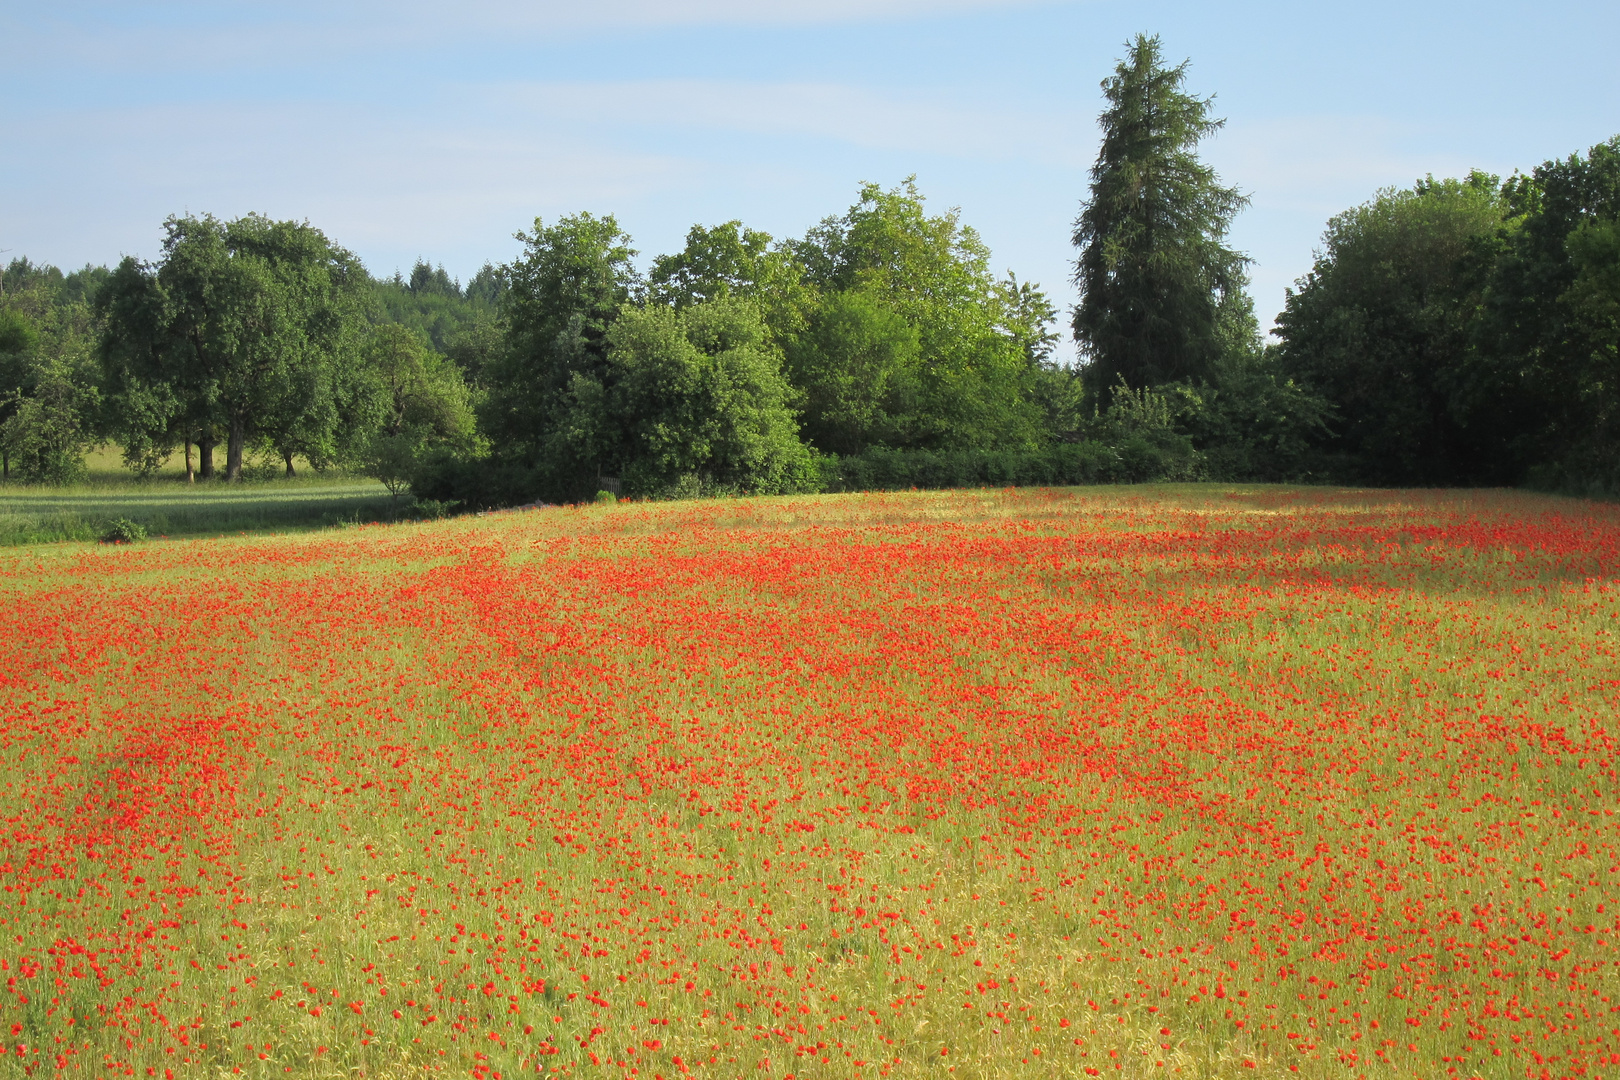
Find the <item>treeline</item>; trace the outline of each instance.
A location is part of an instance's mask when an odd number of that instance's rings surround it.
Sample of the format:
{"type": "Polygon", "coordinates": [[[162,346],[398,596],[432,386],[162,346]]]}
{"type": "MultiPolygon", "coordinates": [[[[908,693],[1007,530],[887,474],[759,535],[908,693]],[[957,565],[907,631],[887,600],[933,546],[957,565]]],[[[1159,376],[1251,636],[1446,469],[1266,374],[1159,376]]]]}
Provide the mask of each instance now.
{"type": "Polygon", "coordinates": [[[1333,405],[1332,437],[1321,445],[1335,456],[1333,471],[1351,478],[1405,485],[1511,484],[1610,492],[1620,485],[1620,141],[1619,137],[1561,161],[1551,161],[1506,181],[1477,172],[1461,180],[1424,180],[1408,190],[1389,191],[1331,220],[1313,270],[1290,296],[1277,324],[1276,362],[1282,370],[1333,405]]]}
{"type": "Polygon", "coordinates": [[[1438,485],[1488,483],[1614,489],[1620,471],[1620,138],[1505,180],[1479,174],[1385,191],[1330,221],[1313,269],[1289,294],[1270,343],[1262,340],[1247,291],[1246,258],[1226,245],[1228,226],[1247,201],[1198,159],[1197,146],[1222,124],[1184,85],[1187,65],[1166,67],[1156,38],[1139,37],[1104,86],[1103,142],[1075,230],[1077,303],[1069,320],[1079,363],[1059,360],[1056,304],[1034,284],[993,274],[989,249],[955,211],[931,215],[914,184],[862,186],[855,204],[796,238],[777,239],[735,221],[690,230],[683,248],[637,267],[633,243],[613,217],[584,213],[534,225],[512,263],[485,267],[464,286],[428,263],[380,280],[311,225],[262,219],[170,218],[160,259],[64,274],[17,259],[0,280],[0,445],[7,474],[35,481],[71,480],[91,442],[116,440],[132,470],[149,473],[179,454],[198,477],[239,478],[246,460],[357,468],[421,499],[470,507],[590,498],[602,490],[641,497],[977,484],[1219,479],[1438,485]]]}

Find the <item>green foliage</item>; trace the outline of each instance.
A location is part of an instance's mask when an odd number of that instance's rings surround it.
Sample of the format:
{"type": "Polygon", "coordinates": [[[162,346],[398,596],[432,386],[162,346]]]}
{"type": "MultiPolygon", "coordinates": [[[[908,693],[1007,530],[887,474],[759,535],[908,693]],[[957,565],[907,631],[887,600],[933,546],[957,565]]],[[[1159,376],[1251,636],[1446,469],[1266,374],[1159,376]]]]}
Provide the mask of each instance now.
{"type": "Polygon", "coordinates": [[[1081,293],[1072,328],[1085,358],[1085,374],[1091,389],[1105,399],[1117,383],[1139,388],[1177,380],[1209,380],[1243,328],[1246,259],[1223,243],[1232,218],[1248,201],[1234,189],[1222,186],[1213,171],[1198,159],[1195,147],[1225,123],[1212,115],[1212,98],[1197,98],[1183,90],[1188,63],[1165,67],[1159,38],[1140,35],[1129,45],[1129,56],[1102,85],[1109,104],[1100,119],[1104,139],[1092,172],[1089,196],[1074,227],[1073,242],[1080,250],[1075,279],[1081,293]]]}
{"type": "Polygon", "coordinates": [[[505,349],[505,336],[497,320],[492,317],[482,318],[464,327],[450,337],[443,351],[457,366],[470,390],[479,393],[487,388],[488,373],[505,349]]]}
{"type": "MultiPolygon", "coordinates": [[[[32,322],[23,312],[10,307],[0,308],[0,357],[19,357],[31,353],[38,347],[39,335],[32,322]]],[[[11,379],[9,370],[5,377],[11,379]]]]}
{"type": "Polygon", "coordinates": [[[85,302],[65,295],[59,277],[40,271],[30,275],[13,274],[11,288],[0,304],[0,478],[48,484],[73,482],[84,474],[84,452],[95,440],[101,402],[91,352],[93,318],[85,302]]]}
{"type": "Polygon", "coordinates": [[[1081,441],[1032,450],[901,451],[877,448],[856,456],[827,458],[817,462],[824,490],[832,492],[1022,486],[1060,486],[1153,481],[1173,478],[1174,462],[1167,462],[1151,451],[1126,453],[1095,441],[1081,441]]]}
{"type": "Polygon", "coordinates": [[[426,456],[440,449],[471,455],[481,449],[468,389],[453,362],[431,351],[424,335],[400,325],[374,326],[361,355],[354,429],[356,433],[354,459],[362,473],[380,481],[396,499],[410,487],[426,456]]]}
{"type": "Polygon", "coordinates": [[[411,475],[411,492],[419,503],[425,500],[452,503],[471,511],[526,504],[541,498],[566,502],[566,497],[557,495],[555,477],[549,470],[497,453],[482,455],[459,454],[443,448],[422,453],[411,475]]]}
{"type": "Polygon", "coordinates": [[[1470,339],[1481,360],[1470,411],[1485,424],[1518,432],[1512,448],[1519,463],[1532,462],[1537,482],[1614,490],[1620,487],[1620,363],[1614,320],[1620,289],[1620,135],[1579,155],[1546,163],[1504,185],[1503,193],[1510,215],[1484,275],[1483,295],[1470,339]]]}
{"type": "Polygon", "coordinates": [[[869,446],[910,446],[918,441],[917,425],[922,421],[923,365],[920,332],[871,290],[856,288],[830,294],[819,308],[810,327],[794,340],[788,352],[790,377],[802,394],[805,437],[821,451],[847,455],[860,453],[869,446]]]}
{"type": "Polygon", "coordinates": [[[447,502],[430,499],[415,499],[410,510],[414,516],[423,520],[442,520],[453,515],[459,504],[453,501],[447,502]]]}
{"type": "Polygon", "coordinates": [[[1317,263],[1279,318],[1281,371],[1334,404],[1337,436],[1320,444],[1340,461],[1337,471],[1375,482],[1439,484],[1527,482],[1587,490],[1620,488],[1620,207],[1620,141],[1620,136],[1586,154],[1549,162],[1504,184],[1477,172],[1464,180],[1424,180],[1408,191],[1388,191],[1331,221],[1317,263]]]}
{"type": "Polygon", "coordinates": [[[1092,419],[1085,429],[1090,440],[1114,450],[1124,464],[1124,472],[1133,479],[1203,480],[1203,463],[1186,431],[1187,422],[1203,408],[1203,401],[1198,392],[1184,385],[1134,389],[1120,381],[1109,396],[1110,406],[1092,419]]]}
{"type": "Polygon", "coordinates": [[[610,505],[619,502],[618,497],[613,492],[605,490],[599,490],[594,497],[593,501],[598,504],[610,505]]]}
{"type": "Polygon", "coordinates": [[[412,428],[397,432],[375,431],[359,447],[356,454],[356,462],[363,474],[380,482],[395,500],[411,488],[412,482],[419,468],[426,444],[421,432],[412,428]]]}
{"type": "Polygon", "coordinates": [[[789,365],[795,384],[806,392],[806,427],[818,449],[867,446],[1009,448],[1032,447],[1041,440],[1040,410],[1027,393],[1029,373],[1050,338],[1031,321],[1050,307],[1033,287],[997,282],[988,271],[989,252],[974,230],[961,224],[956,210],[930,217],[912,179],[890,191],[865,183],[858,202],[840,217],[827,218],[791,247],[805,267],[805,279],[824,299],[809,316],[807,329],[788,345],[789,365]],[[863,379],[880,378],[880,385],[861,388],[863,379]]]}
{"type": "Polygon", "coordinates": [[[730,297],[750,300],[759,309],[775,345],[785,348],[804,328],[819,295],[806,279],[806,269],[790,243],[773,246],[770,235],[733,221],[710,227],[695,225],[689,230],[682,252],[655,258],[644,293],[648,303],[684,308],[703,301],[730,297]]]}
{"type": "Polygon", "coordinates": [[[608,333],[608,364],[600,381],[578,373],[568,395],[572,407],[564,429],[573,459],[597,461],[604,474],[621,476],[627,494],[657,495],[694,482],[702,489],[770,493],[797,489],[804,483],[809,457],[787,404],[790,391],[759,309],[747,300],[723,298],[676,309],[662,306],[627,307],[608,333]]]}
{"type": "Polygon", "coordinates": [[[1324,481],[1347,472],[1343,460],[1323,451],[1336,413],[1330,401],[1278,371],[1272,352],[1227,362],[1212,383],[1195,390],[1196,405],[1185,412],[1179,423],[1203,458],[1209,479],[1233,481],[1255,480],[1271,482],[1324,481]]]}
{"type": "Polygon", "coordinates": [[[470,393],[457,366],[451,360],[432,351],[427,340],[420,333],[399,325],[374,326],[361,352],[360,369],[365,403],[360,409],[360,424],[392,435],[409,430],[418,431],[430,445],[447,445],[461,451],[472,451],[478,441],[470,393]]]}
{"type": "Polygon", "coordinates": [[[7,474],[25,482],[44,484],[67,484],[82,478],[85,471],[83,456],[93,437],[86,423],[86,416],[93,411],[94,389],[80,386],[68,375],[49,369],[40,373],[30,394],[15,393],[7,403],[10,414],[0,426],[0,445],[7,460],[7,474]]]}
{"type": "Polygon", "coordinates": [[[498,305],[505,291],[505,283],[501,269],[486,262],[467,284],[464,291],[464,296],[470,303],[482,303],[493,307],[498,305]]]}
{"type": "MultiPolygon", "coordinates": [[[[497,272],[487,264],[465,290],[440,267],[432,267],[419,259],[408,280],[396,273],[392,278],[372,281],[373,322],[403,326],[424,335],[436,352],[452,355],[468,342],[481,340],[494,326],[500,290],[497,272]]],[[[478,370],[466,371],[470,379],[476,381],[478,370]]]]}
{"type": "Polygon", "coordinates": [[[102,543],[117,544],[131,544],[147,539],[148,531],[144,525],[124,517],[119,517],[112,520],[100,538],[102,543]]]}
{"type": "Polygon", "coordinates": [[[362,327],[369,279],[355,258],[308,225],[250,215],[225,224],[210,216],[171,218],[165,223],[164,258],[156,267],[126,258],[97,297],[104,323],[101,356],[113,427],[138,454],[138,462],[163,459],[178,440],[196,441],[202,449],[205,478],[211,471],[211,447],[222,438],[227,442],[227,479],[240,479],[245,450],[260,439],[290,460],[298,452],[320,462],[334,457],[349,386],[346,377],[362,327]]]}
{"type": "Polygon", "coordinates": [[[310,226],[264,219],[170,218],[162,260],[70,275],[14,260],[0,312],[0,450],[22,476],[69,478],[88,441],[111,434],[137,472],[153,473],[180,443],[197,443],[207,476],[214,444],[226,439],[233,477],[248,449],[316,465],[353,462],[397,496],[475,509],[537,500],[583,501],[604,490],[650,496],[973,483],[1348,479],[1411,483],[1537,480],[1620,488],[1620,138],[1502,185],[1480,174],[1387,192],[1331,221],[1313,270],[1289,296],[1274,349],[1261,346],[1240,255],[1224,243],[1243,198],[1197,159],[1197,145],[1223,123],[1184,87],[1187,64],[1166,68],[1157,38],[1138,37],[1111,78],[1090,195],[1076,224],[1079,370],[1056,360],[1055,304],[1033,284],[990,275],[988,248],[955,210],[931,215],[912,179],[891,190],[865,183],[853,207],[785,243],[735,221],[691,228],[681,251],[655,258],[644,282],[615,218],[581,214],[534,224],[519,258],[461,284],[427,261],[381,282],[310,226]],[[96,316],[102,319],[97,369],[83,363],[96,316]]]}
{"type": "Polygon", "coordinates": [[[601,385],[607,375],[607,330],[640,283],[630,260],[635,253],[613,217],[598,218],[588,213],[563,218],[549,227],[537,218],[532,233],[518,233],[525,252],[504,270],[502,313],[506,339],[504,349],[491,358],[485,374],[489,390],[480,412],[484,431],[504,455],[532,466],[541,462],[572,484],[596,472],[595,461],[567,427],[567,416],[579,407],[573,398],[576,376],[601,385]]]}
{"type": "Polygon", "coordinates": [[[64,306],[92,302],[99,289],[111,277],[108,268],[89,265],[65,274],[55,266],[32,263],[26,256],[13,259],[0,276],[0,295],[36,291],[48,297],[51,302],[64,306]]]}
{"type": "Polygon", "coordinates": [[[1486,418],[1504,402],[1483,400],[1470,344],[1469,319],[1478,302],[1477,273],[1469,263],[1501,226],[1505,212],[1494,177],[1474,172],[1465,180],[1424,180],[1408,191],[1384,190],[1373,200],[1331,219],[1313,269],[1288,296],[1286,309],[1278,318],[1280,370],[1334,402],[1342,451],[1354,460],[1363,480],[1434,484],[1503,479],[1501,455],[1489,452],[1502,433],[1500,416],[1486,418]]]}

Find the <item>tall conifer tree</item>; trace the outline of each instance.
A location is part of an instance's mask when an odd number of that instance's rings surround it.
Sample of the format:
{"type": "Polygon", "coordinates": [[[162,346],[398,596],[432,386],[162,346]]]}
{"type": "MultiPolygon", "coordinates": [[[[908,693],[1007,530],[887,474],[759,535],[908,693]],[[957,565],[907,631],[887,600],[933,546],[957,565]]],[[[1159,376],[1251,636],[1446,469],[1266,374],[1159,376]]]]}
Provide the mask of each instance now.
{"type": "Polygon", "coordinates": [[[1075,278],[1081,294],[1073,325],[1091,388],[1104,396],[1121,380],[1135,389],[1182,379],[1211,378],[1223,353],[1235,345],[1232,313],[1247,313],[1245,257],[1223,243],[1231,221],[1248,200],[1235,189],[1222,186],[1214,171],[1198,159],[1196,145],[1225,124],[1212,115],[1213,98],[1195,98],[1183,89],[1188,62],[1166,68],[1158,36],[1137,35],[1113,76],[1101,83],[1109,105],[1100,118],[1104,139],[1091,175],[1090,194],[1074,227],[1073,242],[1079,249],[1075,278]]]}

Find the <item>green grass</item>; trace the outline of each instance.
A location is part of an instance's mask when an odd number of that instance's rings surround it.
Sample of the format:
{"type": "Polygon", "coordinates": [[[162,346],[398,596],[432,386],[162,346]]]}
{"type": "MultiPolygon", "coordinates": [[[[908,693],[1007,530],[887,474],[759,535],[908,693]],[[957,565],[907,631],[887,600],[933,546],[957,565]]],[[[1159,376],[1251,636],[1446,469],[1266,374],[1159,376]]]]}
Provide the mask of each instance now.
{"type": "Polygon", "coordinates": [[[126,518],[144,526],[152,537],[166,537],[297,531],[388,519],[393,515],[392,501],[379,482],[345,473],[318,474],[306,467],[296,477],[283,477],[280,466],[257,465],[244,470],[244,480],[231,485],[220,480],[187,484],[182,467],[175,463],[144,480],[121,468],[117,448],[105,448],[88,456],[89,473],[83,482],[69,486],[42,486],[0,483],[0,546],[100,539],[114,519],[126,518]]]}

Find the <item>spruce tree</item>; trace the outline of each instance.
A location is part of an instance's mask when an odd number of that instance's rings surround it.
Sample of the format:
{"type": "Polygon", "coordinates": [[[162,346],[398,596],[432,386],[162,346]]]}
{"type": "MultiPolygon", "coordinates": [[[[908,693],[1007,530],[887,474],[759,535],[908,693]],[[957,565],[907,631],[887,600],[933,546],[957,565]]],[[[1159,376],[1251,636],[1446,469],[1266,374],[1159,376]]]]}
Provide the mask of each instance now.
{"type": "Polygon", "coordinates": [[[1211,379],[1223,354],[1236,345],[1229,313],[1245,307],[1246,257],[1224,245],[1231,219],[1248,201],[1236,189],[1222,186],[1216,174],[1195,154],[1198,143],[1224,126],[1224,120],[1212,116],[1213,98],[1198,98],[1183,90],[1188,62],[1166,68],[1158,36],[1137,35],[1113,76],[1101,83],[1108,105],[1099,120],[1104,139],[1091,174],[1090,194],[1074,227],[1073,242],[1079,250],[1075,279],[1081,293],[1073,324],[1089,387],[1104,398],[1120,381],[1136,389],[1173,381],[1211,379]]]}

